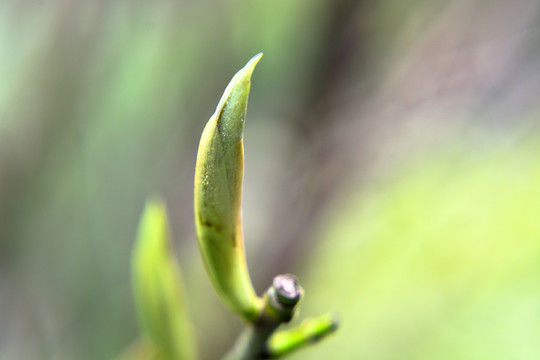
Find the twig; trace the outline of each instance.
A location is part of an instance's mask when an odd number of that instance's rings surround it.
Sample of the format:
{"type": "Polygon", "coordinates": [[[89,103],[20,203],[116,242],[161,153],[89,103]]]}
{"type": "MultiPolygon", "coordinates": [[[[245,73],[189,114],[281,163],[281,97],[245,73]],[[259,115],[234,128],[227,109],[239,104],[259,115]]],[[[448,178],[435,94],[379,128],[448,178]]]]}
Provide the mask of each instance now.
{"type": "Polygon", "coordinates": [[[246,325],[246,328],[239,337],[234,346],[225,356],[222,360],[250,360],[267,359],[271,357],[267,350],[267,343],[269,338],[280,325],[290,321],[294,314],[295,308],[303,294],[303,290],[299,285],[297,279],[292,275],[287,274],[276,276],[273,280],[272,286],[266,292],[264,296],[264,307],[258,319],[252,324],[246,325]]]}

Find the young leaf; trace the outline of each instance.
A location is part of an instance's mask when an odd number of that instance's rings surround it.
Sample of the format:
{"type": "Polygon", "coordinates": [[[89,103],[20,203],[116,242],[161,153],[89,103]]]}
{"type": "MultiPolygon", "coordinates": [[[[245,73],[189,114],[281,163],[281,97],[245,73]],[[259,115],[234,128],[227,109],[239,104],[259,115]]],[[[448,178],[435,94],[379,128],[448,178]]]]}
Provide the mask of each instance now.
{"type": "Polygon", "coordinates": [[[276,332],[270,338],[268,342],[266,352],[269,358],[278,358],[297,350],[307,345],[312,344],[322,339],[337,330],[338,325],[338,321],[335,315],[331,314],[327,314],[316,318],[306,319],[299,325],[293,328],[276,332]]]}
{"type": "Polygon", "coordinates": [[[137,240],[132,259],[133,286],[139,321],[147,344],[154,355],[151,359],[168,360],[195,360],[195,352],[190,323],[186,314],[186,305],[183,292],[180,269],[170,247],[170,241],[168,221],[165,205],[160,201],[151,199],[147,203],[139,225],[137,240]]]}
{"type": "Polygon", "coordinates": [[[252,72],[263,54],[257,54],[233,78],[227,87],[214,113],[204,129],[199,146],[195,175],[195,220],[200,251],[208,274],[215,289],[224,303],[232,310],[249,322],[256,320],[263,304],[255,293],[247,269],[243,243],[241,209],[241,197],[243,174],[243,132],[252,72]]]}

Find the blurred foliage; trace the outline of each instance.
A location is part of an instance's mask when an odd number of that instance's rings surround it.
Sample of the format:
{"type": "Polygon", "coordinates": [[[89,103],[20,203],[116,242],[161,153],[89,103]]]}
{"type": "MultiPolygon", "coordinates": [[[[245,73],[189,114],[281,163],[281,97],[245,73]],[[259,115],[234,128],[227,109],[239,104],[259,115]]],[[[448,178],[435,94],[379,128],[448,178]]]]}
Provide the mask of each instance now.
{"type": "Polygon", "coordinates": [[[343,319],[342,333],[308,354],[299,354],[293,359],[326,359],[339,353],[340,357],[380,359],[535,359],[540,357],[538,338],[540,334],[539,310],[540,232],[540,189],[539,140],[535,138],[529,143],[516,148],[506,146],[488,151],[449,151],[432,155],[403,170],[380,185],[361,190],[348,188],[334,206],[338,209],[328,224],[322,226],[320,243],[307,267],[306,306],[311,311],[337,305],[343,319]]]}
{"type": "MultiPolygon", "coordinates": [[[[196,358],[194,348],[191,325],[188,314],[188,305],[185,300],[185,293],[180,268],[173,254],[170,239],[167,211],[163,202],[156,199],[151,199],[147,203],[140,222],[136,245],[132,257],[132,271],[134,295],[138,318],[142,332],[143,342],[146,346],[146,351],[153,355],[145,358],[167,360],[192,360],[196,358]]],[[[133,360],[146,357],[133,357],[133,360]]]]}
{"type": "Polygon", "coordinates": [[[540,88],[538,22],[540,3],[535,0],[414,1],[308,0],[144,1],[136,0],[5,0],[0,2],[0,297],[0,359],[110,359],[125,349],[138,334],[131,298],[129,260],[140,210],[148,193],[162,193],[170,207],[173,238],[184,271],[202,358],[211,360],[225,351],[241,326],[225,310],[211,290],[197,255],[192,216],[193,174],[197,142],[221,92],[240,63],[261,50],[266,54],[254,77],[246,133],[246,167],[244,217],[247,256],[256,290],[265,290],[274,274],[301,271],[312,280],[306,286],[306,312],[331,308],[323,285],[350,286],[342,308],[343,331],[332,340],[296,356],[324,356],[330,350],[392,358],[421,357],[445,349],[448,358],[482,357],[490,338],[493,357],[526,358],[512,351],[529,351],[529,338],[539,331],[525,319],[538,299],[537,287],[528,284],[537,269],[530,263],[538,248],[527,242],[527,228],[533,235],[534,201],[534,163],[527,151],[506,149],[486,157],[486,164],[475,154],[470,165],[445,154],[432,159],[414,174],[394,170],[410,161],[410,153],[426,153],[458,139],[476,149],[488,149],[498,143],[518,144],[524,133],[537,132],[540,88]],[[378,192],[349,200],[350,210],[335,205],[335,198],[360,187],[378,192]],[[317,281],[326,266],[349,276],[317,281]],[[396,173],[395,185],[376,186],[380,174],[396,173]],[[457,163],[475,179],[448,170],[457,163]],[[448,322],[439,332],[425,330],[440,323],[438,316],[448,322]],[[508,212],[497,213],[496,205],[508,205],[508,212]],[[320,244],[313,260],[305,254],[320,244]],[[428,197],[428,185],[442,190],[428,197]],[[521,234],[514,247],[509,234],[521,234]],[[314,236],[335,231],[339,237],[314,236]],[[343,225],[332,225],[330,218],[344,221],[343,225]],[[328,260],[320,259],[328,245],[328,260]],[[498,244],[487,252],[489,241],[498,244]],[[478,245],[469,248],[469,237],[478,245]],[[506,311],[510,316],[491,316],[506,311]]]}

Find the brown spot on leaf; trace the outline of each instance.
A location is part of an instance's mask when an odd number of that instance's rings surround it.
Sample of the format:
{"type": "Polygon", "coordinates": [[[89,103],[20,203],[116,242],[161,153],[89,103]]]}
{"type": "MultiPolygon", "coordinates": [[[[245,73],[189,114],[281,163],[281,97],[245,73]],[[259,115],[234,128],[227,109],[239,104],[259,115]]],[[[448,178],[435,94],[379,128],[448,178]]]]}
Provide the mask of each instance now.
{"type": "Polygon", "coordinates": [[[199,223],[203,226],[205,227],[214,229],[216,232],[221,233],[223,230],[223,226],[219,224],[213,223],[213,222],[209,220],[204,218],[203,216],[199,214],[199,223]]]}

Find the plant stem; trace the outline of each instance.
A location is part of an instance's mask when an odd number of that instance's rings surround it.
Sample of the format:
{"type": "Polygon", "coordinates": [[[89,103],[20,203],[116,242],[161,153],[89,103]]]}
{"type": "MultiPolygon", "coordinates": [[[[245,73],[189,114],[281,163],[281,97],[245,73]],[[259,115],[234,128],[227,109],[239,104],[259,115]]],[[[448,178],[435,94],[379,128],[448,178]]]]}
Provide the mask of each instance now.
{"type": "Polygon", "coordinates": [[[248,325],[241,334],[237,340],[234,346],[226,355],[222,360],[254,360],[263,358],[267,340],[277,327],[259,327],[248,325]]]}
{"type": "Polygon", "coordinates": [[[295,308],[304,292],[293,275],[288,274],[276,276],[273,281],[272,285],[266,292],[264,296],[264,306],[258,318],[254,323],[247,325],[245,329],[237,340],[233,348],[224,356],[222,360],[257,360],[271,358],[267,351],[267,342],[269,338],[280,325],[291,320],[293,316],[295,308]]]}

